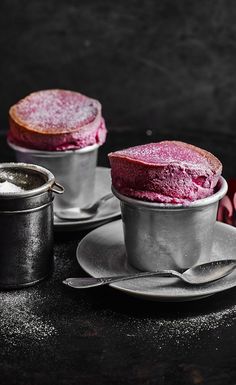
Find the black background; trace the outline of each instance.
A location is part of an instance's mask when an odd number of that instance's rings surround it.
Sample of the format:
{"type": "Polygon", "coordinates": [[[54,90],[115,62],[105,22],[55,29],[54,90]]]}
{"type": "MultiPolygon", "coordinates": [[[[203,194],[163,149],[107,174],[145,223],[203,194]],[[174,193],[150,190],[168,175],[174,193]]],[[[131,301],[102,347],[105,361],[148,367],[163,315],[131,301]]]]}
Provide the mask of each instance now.
{"type": "Polygon", "coordinates": [[[141,131],[168,132],[182,131],[184,136],[188,131],[199,129],[204,132],[234,133],[236,120],[236,74],[236,5],[234,0],[180,0],[176,1],[168,0],[122,0],[118,1],[104,0],[52,0],[48,1],[26,0],[2,0],[0,4],[0,130],[6,130],[8,125],[7,119],[8,107],[32,91],[50,88],[64,88],[78,91],[100,100],[103,105],[103,112],[110,130],[121,126],[141,131]]]}
{"type": "MultiPolygon", "coordinates": [[[[225,177],[235,176],[236,148],[235,122],[236,116],[236,2],[232,0],[116,0],[47,0],[0,0],[0,131],[6,132],[8,125],[8,108],[31,91],[50,88],[63,88],[78,91],[100,100],[103,106],[103,112],[110,133],[99,154],[99,165],[107,165],[107,152],[130,145],[163,139],[179,139],[207,148],[222,159],[225,177]]],[[[86,232],[64,234],[55,233],[55,271],[52,278],[22,292],[22,298],[26,297],[25,309],[54,326],[57,332],[55,336],[42,338],[27,328],[12,330],[10,321],[17,321],[21,292],[1,293],[0,310],[3,328],[0,332],[0,384],[24,385],[59,384],[175,385],[236,385],[236,326],[235,289],[193,303],[150,303],[131,298],[108,288],[95,291],[74,292],[61,285],[63,278],[84,275],[75,258],[75,249],[86,232]],[[9,321],[5,314],[11,307],[15,310],[9,321]],[[8,324],[8,335],[3,334],[8,324]]],[[[3,133],[0,137],[0,161],[14,160],[3,133]]]]}

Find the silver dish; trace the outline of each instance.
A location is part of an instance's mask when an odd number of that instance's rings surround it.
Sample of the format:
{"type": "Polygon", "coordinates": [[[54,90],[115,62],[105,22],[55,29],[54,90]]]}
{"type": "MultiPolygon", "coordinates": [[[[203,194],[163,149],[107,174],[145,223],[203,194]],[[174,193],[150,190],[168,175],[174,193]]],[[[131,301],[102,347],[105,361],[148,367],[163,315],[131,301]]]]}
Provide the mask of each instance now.
{"type": "MultiPolygon", "coordinates": [[[[139,271],[128,264],[125,249],[123,233],[121,220],[101,226],[89,233],[79,244],[77,250],[77,258],[78,262],[85,272],[92,276],[97,278],[107,276],[125,275],[135,273],[139,271]]],[[[236,270],[228,276],[210,284],[199,286],[189,286],[185,285],[175,278],[153,278],[139,279],[111,284],[111,287],[132,296],[147,300],[158,301],[190,301],[210,296],[217,293],[227,290],[236,286],[236,270]]],[[[213,248],[212,246],[211,260],[230,259],[235,259],[236,239],[236,228],[217,222],[214,227],[213,248]]]]}
{"type": "MultiPolygon", "coordinates": [[[[54,215],[54,226],[57,231],[64,231],[85,230],[94,228],[109,221],[116,219],[120,217],[120,205],[118,200],[116,196],[104,203],[98,210],[96,214],[92,218],[84,220],[61,220],[54,215]]],[[[95,197],[94,201],[111,192],[111,184],[110,169],[102,167],[97,167],[95,171],[95,178],[94,195],[95,197]]]]}

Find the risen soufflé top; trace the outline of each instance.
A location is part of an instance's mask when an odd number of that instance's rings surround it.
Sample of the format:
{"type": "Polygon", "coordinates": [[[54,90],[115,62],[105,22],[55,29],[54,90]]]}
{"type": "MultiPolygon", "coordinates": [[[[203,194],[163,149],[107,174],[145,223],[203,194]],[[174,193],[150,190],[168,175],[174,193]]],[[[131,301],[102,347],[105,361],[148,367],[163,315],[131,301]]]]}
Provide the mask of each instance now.
{"type": "Polygon", "coordinates": [[[111,167],[112,183],[115,189],[120,193],[127,196],[146,201],[176,204],[187,204],[196,200],[207,197],[213,194],[222,171],[222,164],[214,155],[207,151],[187,143],[176,141],[164,141],[160,142],[137,146],[114,152],[109,154],[109,158],[111,167]]]}
{"type": "Polygon", "coordinates": [[[53,89],[35,92],[27,96],[11,107],[9,112],[10,128],[8,135],[8,140],[13,143],[28,148],[52,151],[74,149],[79,149],[91,145],[104,143],[106,136],[106,129],[104,120],[101,113],[101,104],[96,100],[88,97],[77,92],[65,90],[53,89]]]}

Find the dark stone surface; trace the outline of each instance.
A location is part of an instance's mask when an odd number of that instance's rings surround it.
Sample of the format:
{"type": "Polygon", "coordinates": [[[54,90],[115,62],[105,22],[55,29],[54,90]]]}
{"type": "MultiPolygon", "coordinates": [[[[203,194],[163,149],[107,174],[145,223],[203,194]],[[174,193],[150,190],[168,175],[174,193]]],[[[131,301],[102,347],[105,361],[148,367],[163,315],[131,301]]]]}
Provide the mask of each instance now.
{"type": "MultiPolygon", "coordinates": [[[[75,291],[63,286],[62,281],[65,277],[86,275],[76,263],[75,254],[77,244],[87,232],[55,233],[55,272],[51,278],[35,286],[25,290],[0,293],[0,384],[19,385],[71,385],[75,384],[90,385],[162,385],[166,384],[175,385],[207,384],[214,385],[235,385],[236,379],[236,288],[200,301],[185,303],[155,303],[138,300],[107,287],[93,290],[75,291]]],[[[203,135],[193,132],[183,138],[220,154],[228,174],[233,173],[235,162],[234,139],[230,136],[212,134],[203,135]]],[[[99,165],[107,165],[106,153],[114,149],[151,140],[144,132],[137,136],[127,128],[112,131],[105,146],[100,149],[99,165]]],[[[8,161],[13,159],[13,155],[6,145],[4,136],[0,139],[0,161],[8,161]]],[[[171,138],[171,132],[167,136],[171,138]]]]}
{"type": "Polygon", "coordinates": [[[2,0],[0,4],[0,129],[5,130],[7,126],[7,114],[9,106],[31,91],[55,87],[77,90],[100,100],[103,105],[104,114],[109,127],[129,125],[134,131],[146,129],[151,129],[157,132],[170,131],[174,134],[181,131],[184,136],[192,130],[234,133],[236,121],[236,81],[235,72],[236,62],[235,27],[236,9],[234,0],[201,1],[187,0],[172,1],[168,0],[148,0],[141,2],[136,0],[122,1],[67,0],[33,1],[2,0]]]}

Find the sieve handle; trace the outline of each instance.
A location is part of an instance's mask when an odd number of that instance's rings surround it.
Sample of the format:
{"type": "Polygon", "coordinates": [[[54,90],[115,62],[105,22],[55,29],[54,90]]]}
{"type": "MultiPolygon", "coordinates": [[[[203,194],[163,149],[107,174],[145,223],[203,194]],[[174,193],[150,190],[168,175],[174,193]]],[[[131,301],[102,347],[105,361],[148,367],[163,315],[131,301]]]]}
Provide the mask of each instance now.
{"type": "Polygon", "coordinates": [[[57,194],[63,194],[64,192],[64,187],[58,183],[57,182],[53,182],[55,183],[50,187],[50,191],[51,191],[57,194]]]}

